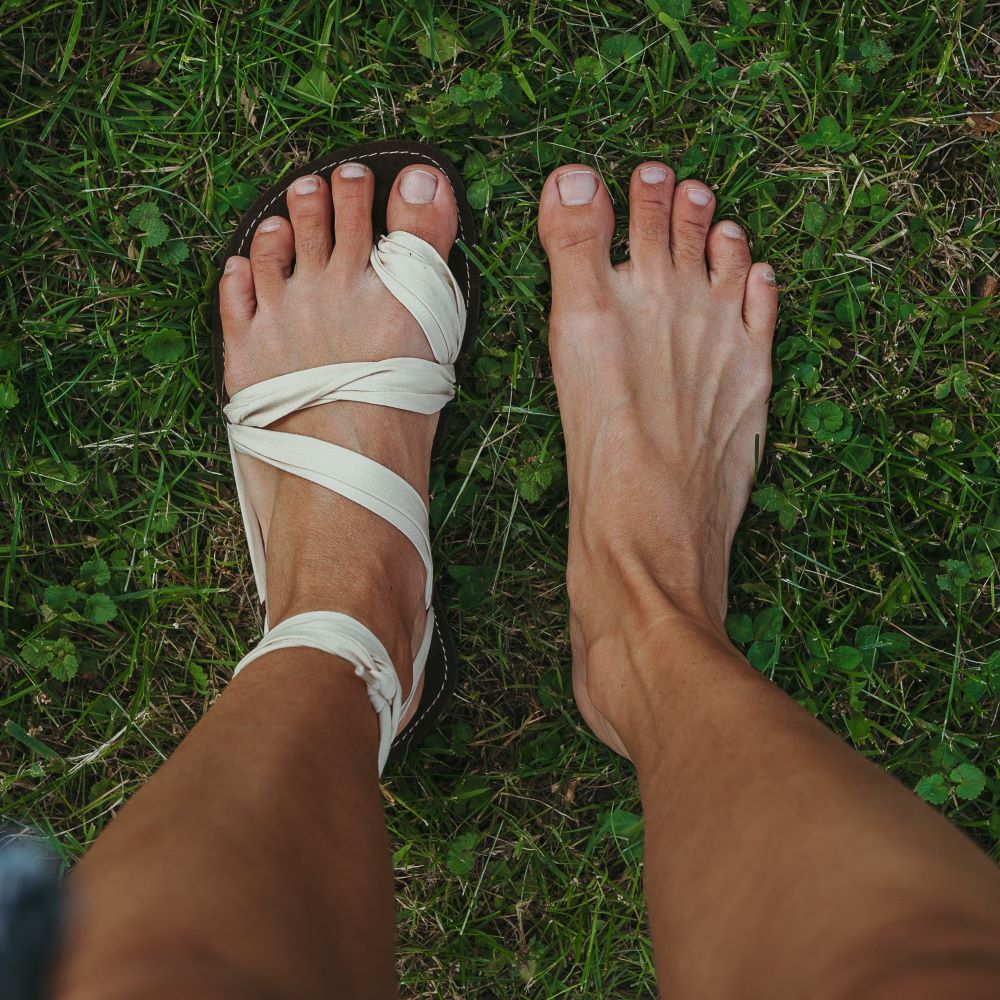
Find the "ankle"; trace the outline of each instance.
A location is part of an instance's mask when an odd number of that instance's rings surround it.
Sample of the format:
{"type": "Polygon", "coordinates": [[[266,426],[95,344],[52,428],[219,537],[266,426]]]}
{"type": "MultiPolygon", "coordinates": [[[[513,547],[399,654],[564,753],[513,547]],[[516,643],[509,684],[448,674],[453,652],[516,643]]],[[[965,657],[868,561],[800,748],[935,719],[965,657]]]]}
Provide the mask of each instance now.
{"type": "Polygon", "coordinates": [[[695,626],[727,642],[724,624],[727,603],[724,559],[714,573],[700,554],[684,555],[679,546],[667,547],[670,557],[651,558],[639,547],[632,547],[618,543],[602,547],[591,542],[583,558],[571,559],[567,571],[567,588],[571,604],[590,645],[604,639],[638,642],[640,638],[674,622],[695,626]]]}
{"type": "Polygon", "coordinates": [[[724,627],[724,603],[717,593],[695,584],[666,586],[638,560],[626,561],[620,557],[604,560],[601,575],[568,573],[573,622],[571,631],[575,661],[583,666],[576,676],[578,703],[592,729],[605,742],[635,761],[657,759],[662,749],[656,742],[662,733],[662,706],[677,703],[677,693],[692,684],[725,683],[751,669],[729,640],[724,627]]]}
{"type": "Polygon", "coordinates": [[[707,687],[720,691],[729,690],[733,683],[758,682],[760,677],[714,623],[665,606],[662,614],[648,621],[643,628],[607,632],[586,642],[583,652],[574,647],[574,657],[585,661],[586,698],[598,714],[596,729],[592,718],[586,718],[597,735],[619,752],[624,752],[642,774],[650,775],[671,757],[670,747],[673,731],[684,723],[689,692],[707,687]],[[603,722],[615,738],[609,742],[603,722]]]}

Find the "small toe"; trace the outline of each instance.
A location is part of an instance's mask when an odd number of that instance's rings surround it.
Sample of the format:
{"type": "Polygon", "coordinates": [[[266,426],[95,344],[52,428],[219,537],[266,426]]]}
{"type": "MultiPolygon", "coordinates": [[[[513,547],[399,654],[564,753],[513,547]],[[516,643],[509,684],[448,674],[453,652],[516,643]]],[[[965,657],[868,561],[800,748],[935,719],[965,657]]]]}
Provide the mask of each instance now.
{"type": "Polygon", "coordinates": [[[334,214],[335,247],[334,254],[338,264],[357,272],[364,269],[369,259],[373,241],[372,213],[374,178],[372,172],[364,165],[356,162],[344,163],[336,169],[331,180],[334,214]]]}
{"type": "Polygon", "coordinates": [[[332,246],[330,195],[325,181],[314,173],[299,178],[292,183],[287,194],[287,201],[291,223],[294,233],[295,270],[315,273],[323,268],[329,260],[332,246]]]}
{"type": "Polygon", "coordinates": [[[588,295],[603,288],[611,274],[610,250],[614,227],[614,210],[609,193],[597,172],[583,165],[570,165],[557,169],[547,178],[541,195],[538,226],[540,238],[549,260],[554,292],[561,289],[566,294],[588,295]]]}
{"type": "Polygon", "coordinates": [[[670,235],[671,210],[674,192],[675,176],[671,169],[659,162],[647,162],[639,166],[633,173],[630,186],[630,205],[629,238],[630,258],[640,271],[648,269],[662,272],[671,264],[670,235]]]}
{"type": "Polygon", "coordinates": [[[710,189],[700,181],[686,180],[676,186],[671,213],[671,248],[674,265],[679,269],[705,272],[705,254],[707,237],[714,209],[715,199],[710,189]]]}
{"type": "Polygon", "coordinates": [[[763,345],[769,346],[773,337],[778,305],[778,289],[773,269],[767,263],[754,263],[750,269],[746,279],[743,306],[743,321],[752,337],[763,345]]]}
{"type": "Polygon", "coordinates": [[[224,336],[228,337],[239,337],[245,333],[256,311],[256,297],[250,260],[244,257],[234,256],[227,259],[220,279],[219,292],[219,307],[224,336]]]}
{"type": "Polygon", "coordinates": [[[706,248],[711,286],[714,293],[722,298],[738,300],[742,297],[752,260],[748,243],[744,230],[737,223],[726,220],[718,223],[709,231],[706,248]]]}
{"type": "Polygon", "coordinates": [[[430,244],[443,258],[447,259],[457,233],[457,206],[450,182],[444,173],[426,163],[403,168],[396,179],[387,205],[387,221],[390,230],[404,230],[430,244]]]}
{"type": "Polygon", "coordinates": [[[273,216],[263,220],[254,234],[250,250],[250,261],[258,302],[263,304],[271,297],[280,295],[291,272],[294,250],[294,238],[291,224],[281,216],[273,216]]]}

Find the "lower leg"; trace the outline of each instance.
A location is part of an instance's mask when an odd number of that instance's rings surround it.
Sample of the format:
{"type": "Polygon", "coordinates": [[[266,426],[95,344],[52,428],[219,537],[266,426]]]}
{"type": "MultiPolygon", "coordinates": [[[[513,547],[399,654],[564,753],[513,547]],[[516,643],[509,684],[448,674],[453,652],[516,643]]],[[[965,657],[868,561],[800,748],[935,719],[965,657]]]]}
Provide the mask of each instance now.
{"type": "Polygon", "coordinates": [[[314,650],[296,649],[272,652],[242,673],[151,781],[135,795],[78,866],[69,881],[71,903],[67,949],[59,972],[57,996],[71,1000],[147,997],[328,997],[335,983],[338,997],[379,998],[395,997],[393,891],[391,865],[376,768],[377,724],[363,684],[344,662],[314,650]]]}
{"type": "Polygon", "coordinates": [[[764,436],[777,296],[771,268],[752,261],[744,232],[733,221],[712,223],[714,196],[708,187],[690,179],[677,184],[666,166],[650,162],[637,168],[630,183],[630,260],[612,267],[609,254],[615,214],[607,190],[589,167],[559,168],[543,191],[539,224],[552,269],[551,354],[566,438],[570,507],[568,575],[576,700],[595,734],[636,763],[646,822],[646,870],[650,922],[662,992],[677,1000],[727,998],[962,998],[992,1000],[1000,994],[1000,873],[973,845],[900,785],[857,755],[748,665],[723,631],[729,549],[748,497],[764,436]]]}
{"type": "MultiPolygon", "coordinates": [[[[58,996],[75,1000],[147,997],[354,997],[376,1000],[395,996],[392,875],[377,774],[378,723],[364,686],[345,661],[308,648],[267,653],[240,675],[167,763],[104,832],[70,878],[74,903],[68,945],[58,976],[58,996]]],[[[288,372],[345,362],[431,354],[417,322],[377,279],[369,265],[374,177],[360,164],[343,164],[329,182],[317,176],[299,178],[286,196],[290,219],[274,216],[257,226],[248,258],[230,258],[220,283],[220,310],[225,338],[225,382],[230,394],[288,372]]],[[[413,656],[424,629],[424,570],[418,555],[402,533],[358,505],[309,482],[249,459],[243,468],[254,513],[262,527],[267,549],[267,604],[271,624],[313,609],[342,612],[362,622],[382,641],[395,665],[405,697],[411,689],[413,656]]],[[[340,445],[390,467],[426,499],[430,450],[437,418],[381,406],[338,402],[290,414],[274,428],[340,445]]],[[[393,187],[386,210],[390,229],[419,233],[447,259],[458,217],[450,184],[432,167],[405,169],[393,187]]]]}
{"type": "Polygon", "coordinates": [[[748,665],[719,631],[665,610],[668,616],[624,658],[634,697],[605,702],[637,768],[647,828],[646,879],[651,927],[663,992],[675,997],[858,998],[994,998],[1000,988],[1000,879],[992,862],[952,826],[885,773],[855,753],[748,665]]]}

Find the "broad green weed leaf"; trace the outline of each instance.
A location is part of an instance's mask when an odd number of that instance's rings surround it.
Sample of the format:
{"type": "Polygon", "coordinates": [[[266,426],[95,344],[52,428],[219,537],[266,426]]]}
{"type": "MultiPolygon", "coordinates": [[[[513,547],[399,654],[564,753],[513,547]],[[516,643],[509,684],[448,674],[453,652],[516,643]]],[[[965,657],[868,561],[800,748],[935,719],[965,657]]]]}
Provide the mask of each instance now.
{"type": "Polygon", "coordinates": [[[747,651],[746,655],[748,660],[753,667],[759,671],[763,671],[769,669],[773,666],[776,652],[776,644],[772,641],[755,641],[747,651]]]}
{"type": "Polygon", "coordinates": [[[935,773],[926,776],[918,781],[915,790],[916,794],[928,802],[935,805],[942,805],[949,798],[949,787],[943,775],[939,773],[935,773]]]}
{"type": "Polygon", "coordinates": [[[971,569],[968,564],[961,560],[948,559],[943,561],[940,565],[944,572],[938,575],[936,579],[940,590],[957,596],[969,583],[972,578],[971,569]]]}
{"type": "Polygon", "coordinates": [[[117,615],[117,608],[113,601],[107,594],[98,592],[90,595],[87,599],[84,608],[84,615],[87,619],[96,624],[104,624],[113,620],[117,615]]]}
{"type": "Polygon", "coordinates": [[[970,763],[963,763],[954,768],[949,775],[950,780],[955,784],[955,792],[958,798],[966,800],[972,800],[978,798],[985,789],[986,781],[985,776],[981,770],[970,763]]]}
{"type": "Polygon", "coordinates": [[[690,60],[694,68],[698,73],[703,75],[713,69],[717,63],[717,54],[713,46],[702,40],[691,45],[690,50],[690,60]]]}
{"type": "Polygon", "coordinates": [[[853,418],[851,413],[832,400],[822,400],[806,406],[802,413],[801,425],[822,443],[840,443],[849,439],[853,428],[853,418]]]}
{"type": "Polygon", "coordinates": [[[750,5],[748,0],[728,0],[728,11],[729,21],[732,26],[738,28],[742,28],[750,21],[751,15],[750,5]]]}
{"type": "Polygon", "coordinates": [[[872,438],[867,435],[861,434],[851,441],[841,454],[841,461],[849,469],[858,475],[863,475],[874,465],[875,457],[872,438]]]}
{"type": "Polygon", "coordinates": [[[733,641],[742,644],[752,642],[754,636],[753,623],[750,615],[745,613],[731,613],[726,617],[725,625],[727,633],[733,641]]]}
{"type": "Polygon", "coordinates": [[[447,867],[452,873],[461,877],[467,876],[475,865],[476,851],[479,841],[479,835],[474,832],[467,832],[457,836],[448,847],[446,858],[447,867]]]}
{"type": "Polygon", "coordinates": [[[835,118],[829,115],[823,117],[814,130],[803,135],[799,140],[799,145],[806,150],[826,149],[835,152],[846,152],[854,148],[857,141],[850,133],[843,130],[835,118]]]}
{"type": "Polygon", "coordinates": [[[482,178],[471,183],[467,190],[467,196],[470,207],[476,210],[481,210],[486,208],[489,203],[492,192],[490,183],[486,178],[482,178]]]}
{"type": "Polygon", "coordinates": [[[172,240],[164,245],[160,250],[158,254],[158,258],[163,264],[170,265],[176,265],[181,263],[189,257],[189,249],[187,244],[181,240],[172,240]]]}
{"type": "Polygon", "coordinates": [[[608,62],[615,65],[622,63],[634,63],[640,58],[643,50],[643,40],[634,35],[624,34],[608,36],[602,42],[599,49],[601,56],[608,62]]]}
{"type": "Polygon", "coordinates": [[[146,340],[141,350],[142,355],[152,364],[166,364],[173,363],[181,359],[188,351],[187,340],[180,332],[173,330],[163,330],[151,334],[146,340]]]}
{"type": "Polygon", "coordinates": [[[94,556],[81,565],[79,577],[81,581],[92,584],[96,587],[106,586],[110,582],[111,574],[107,562],[99,556],[94,556]]]}
{"type": "Polygon", "coordinates": [[[615,805],[601,817],[595,831],[595,836],[599,838],[610,837],[614,839],[626,861],[638,863],[642,858],[644,822],[642,817],[615,805]]]}
{"type": "Polygon", "coordinates": [[[863,658],[862,652],[855,648],[850,646],[839,646],[831,651],[829,659],[832,665],[840,670],[847,671],[851,671],[857,668],[861,663],[863,658]]]}
{"type": "Polygon", "coordinates": [[[78,669],[78,660],[75,648],[67,637],[63,636],[51,640],[39,637],[27,639],[21,646],[21,655],[28,664],[36,669],[45,670],[55,679],[61,681],[71,680],[76,674],[78,669]]]}
{"type": "Polygon", "coordinates": [[[317,65],[311,68],[299,81],[290,88],[292,92],[309,101],[324,105],[331,105],[337,96],[337,88],[324,67],[317,65]]]}
{"type": "Polygon", "coordinates": [[[780,635],[783,621],[783,613],[780,607],[772,606],[760,611],[754,620],[754,638],[758,640],[774,640],[780,635]]]}
{"type": "Polygon", "coordinates": [[[452,62],[458,54],[464,51],[460,38],[456,33],[440,28],[435,27],[433,35],[429,32],[418,35],[416,42],[417,50],[423,58],[430,60],[439,64],[452,62]]]}
{"type": "Polygon", "coordinates": [[[827,218],[827,213],[825,208],[819,201],[811,200],[805,204],[803,215],[803,227],[808,234],[818,237],[822,235],[827,218]]]}
{"type": "Polygon", "coordinates": [[[66,585],[49,585],[44,592],[44,602],[52,611],[61,612],[68,610],[81,596],[75,587],[66,585]]]}
{"type": "Polygon", "coordinates": [[[160,246],[167,240],[169,233],[168,227],[162,218],[159,208],[153,203],[147,202],[135,206],[129,214],[129,223],[138,234],[143,245],[151,249],[160,246]]]}

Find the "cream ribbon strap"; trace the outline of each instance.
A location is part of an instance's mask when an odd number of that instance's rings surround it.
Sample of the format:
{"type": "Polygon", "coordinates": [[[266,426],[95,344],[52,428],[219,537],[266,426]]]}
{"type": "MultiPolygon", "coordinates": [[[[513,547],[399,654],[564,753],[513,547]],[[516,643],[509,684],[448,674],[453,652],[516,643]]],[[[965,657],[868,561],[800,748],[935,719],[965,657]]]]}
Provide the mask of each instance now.
{"type": "MultiPolygon", "coordinates": [[[[410,484],[390,470],[357,452],[314,438],[267,429],[273,422],[304,408],[340,401],[364,402],[424,414],[437,413],[454,395],[454,366],[464,334],[467,309],[460,289],[446,263],[429,244],[407,232],[396,231],[382,237],[372,250],[370,264],[389,291],[418,321],[436,361],[402,356],[381,361],[332,364],[278,376],[236,392],[224,409],[237,489],[259,598],[266,599],[266,539],[263,523],[249,498],[247,461],[255,460],[314,482],[362,506],[393,525],[410,541],[424,563],[427,618],[424,636],[414,664],[412,692],[422,676],[433,633],[432,593],[433,573],[427,511],[422,498],[410,484]]],[[[304,646],[320,649],[348,660],[366,683],[380,725],[379,764],[380,773],[407,705],[403,704],[396,671],[382,643],[359,621],[336,612],[316,611],[298,615],[266,631],[261,643],[239,663],[234,674],[271,649],[304,646]]]]}

